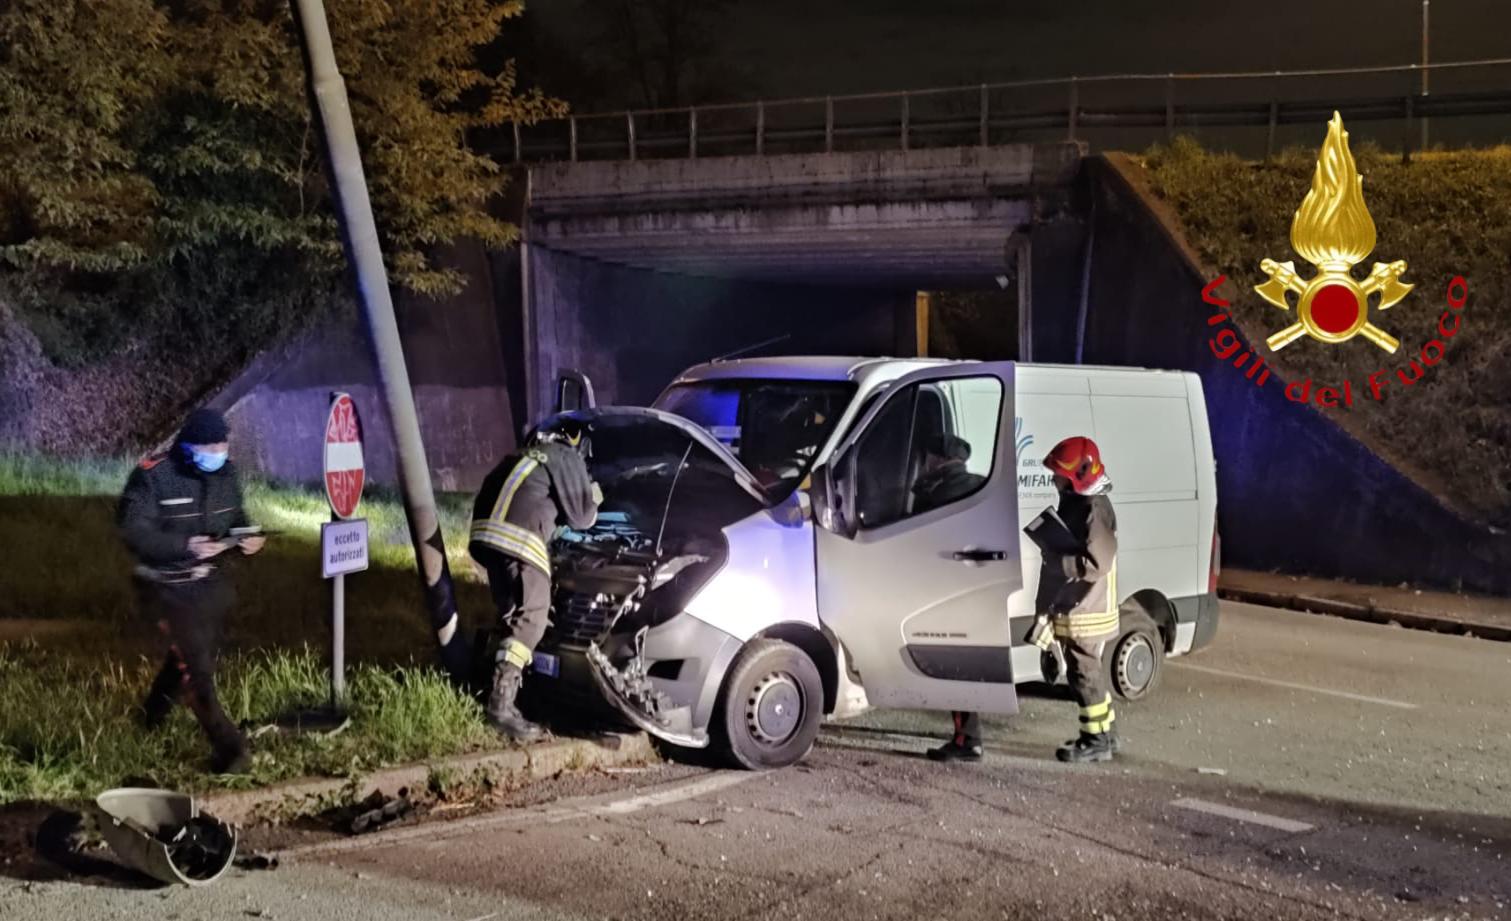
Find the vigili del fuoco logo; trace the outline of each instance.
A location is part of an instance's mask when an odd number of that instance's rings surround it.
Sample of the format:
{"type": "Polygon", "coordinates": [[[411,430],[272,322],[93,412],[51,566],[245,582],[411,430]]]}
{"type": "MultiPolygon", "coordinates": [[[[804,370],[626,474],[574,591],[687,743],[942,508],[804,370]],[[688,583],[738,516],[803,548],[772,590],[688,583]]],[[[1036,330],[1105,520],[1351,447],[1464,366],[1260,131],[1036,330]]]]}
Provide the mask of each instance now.
{"type": "MultiPolygon", "coordinates": [[[[1269,279],[1253,288],[1265,301],[1295,318],[1264,340],[1270,352],[1279,352],[1305,336],[1331,348],[1361,338],[1393,356],[1400,352],[1401,341],[1371,318],[1404,301],[1415,286],[1402,281],[1409,264],[1403,259],[1375,263],[1367,276],[1357,281],[1352,270],[1376,249],[1376,229],[1363,197],[1363,183],[1350,150],[1340,114],[1333,113],[1307,195],[1293,217],[1290,238],[1293,251],[1314,267],[1311,273],[1298,272],[1294,261],[1263,260],[1258,267],[1269,279]]],[[[1459,333],[1468,290],[1462,275],[1449,282],[1446,309],[1439,318],[1436,334],[1395,370],[1395,378],[1404,389],[1413,386],[1446,355],[1446,341],[1459,333]]],[[[1263,358],[1245,349],[1235,329],[1219,327],[1231,323],[1230,303],[1214,293],[1227,277],[1222,275],[1202,288],[1203,302],[1223,309],[1207,320],[1214,332],[1208,344],[1217,359],[1231,363],[1257,385],[1263,387],[1271,375],[1263,358]]],[[[1313,402],[1326,407],[1352,406],[1356,396],[1352,381],[1314,388],[1311,378],[1288,383],[1284,394],[1295,402],[1313,402]]],[[[1390,368],[1369,374],[1358,390],[1379,402],[1393,383],[1390,368]]]]}

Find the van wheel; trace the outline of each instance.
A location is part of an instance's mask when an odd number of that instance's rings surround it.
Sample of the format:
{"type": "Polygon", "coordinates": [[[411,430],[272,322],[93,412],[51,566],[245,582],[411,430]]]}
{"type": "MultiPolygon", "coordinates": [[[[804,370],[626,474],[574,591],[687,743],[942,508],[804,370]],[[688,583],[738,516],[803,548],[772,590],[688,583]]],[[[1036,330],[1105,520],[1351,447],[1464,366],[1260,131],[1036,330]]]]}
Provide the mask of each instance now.
{"type": "Polygon", "coordinates": [[[1123,700],[1139,700],[1149,695],[1157,685],[1162,672],[1165,646],[1157,626],[1147,614],[1140,610],[1124,616],[1121,630],[1115,642],[1111,644],[1104,660],[1113,691],[1123,700]]]}
{"type": "Polygon", "coordinates": [[[725,681],[716,710],[715,735],[725,755],[738,767],[753,770],[766,770],[788,766],[802,759],[812,748],[820,728],[824,699],[821,677],[813,661],[798,647],[779,640],[760,639],[749,642],[738,656],[725,681]]]}

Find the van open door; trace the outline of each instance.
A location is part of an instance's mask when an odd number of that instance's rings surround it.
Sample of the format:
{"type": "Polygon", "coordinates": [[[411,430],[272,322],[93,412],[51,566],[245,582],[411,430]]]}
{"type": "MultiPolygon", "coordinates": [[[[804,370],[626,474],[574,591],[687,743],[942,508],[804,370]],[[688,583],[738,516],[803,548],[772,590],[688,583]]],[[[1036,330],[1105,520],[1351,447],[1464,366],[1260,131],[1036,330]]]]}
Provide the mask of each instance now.
{"type": "Polygon", "coordinates": [[[922,369],[902,378],[857,422],[829,463],[816,472],[813,492],[816,527],[819,617],[846,647],[870,703],[875,706],[1013,713],[1017,711],[1008,611],[1009,596],[1023,586],[1018,518],[1013,363],[980,363],[922,369]]]}
{"type": "Polygon", "coordinates": [[[596,400],[591,382],[585,374],[577,370],[567,369],[558,372],[556,386],[554,413],[570,412],[596,408],[596,400]]]}

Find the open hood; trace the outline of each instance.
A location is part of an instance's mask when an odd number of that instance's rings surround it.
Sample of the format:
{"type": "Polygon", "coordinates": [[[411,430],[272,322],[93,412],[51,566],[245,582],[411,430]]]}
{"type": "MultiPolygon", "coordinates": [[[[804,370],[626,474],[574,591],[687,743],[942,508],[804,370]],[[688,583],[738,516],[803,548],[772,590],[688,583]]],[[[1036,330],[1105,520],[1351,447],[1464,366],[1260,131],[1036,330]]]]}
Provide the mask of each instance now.
{"type": "Polygon", "coordinates": [[[764,507],[772,507],[773,500],[747,468],[707,430],[684,418],[655,409],[639,407],[594,407],[553,416],[540,425],[547,430],[560,419],[571,419],[586,427],[590,444],[588,466],[591,474],[607,488],[610,483],[623,477],[668,475],[676,472],[679,461],[686,455],[689,463],[705,468],[712,464],[721,464],[735,483],[764,507]]]}

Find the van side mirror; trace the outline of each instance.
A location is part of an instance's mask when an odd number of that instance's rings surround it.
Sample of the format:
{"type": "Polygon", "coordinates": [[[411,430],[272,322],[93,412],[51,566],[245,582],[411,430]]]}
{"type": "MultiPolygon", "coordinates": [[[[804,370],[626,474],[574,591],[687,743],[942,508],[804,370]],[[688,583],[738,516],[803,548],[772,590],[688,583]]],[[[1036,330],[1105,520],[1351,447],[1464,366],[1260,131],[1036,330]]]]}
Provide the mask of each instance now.
{"type": "MultiPolygon", "coordinates": [[[[858,529],[853,512],[853,475],[836,480],[833,464],[825,464],[813,471],[810,491],[814,520],[821,527],[843,537],[853,538],[858,529]]],[[[841,459],[840,466],[854,467],[841,459]]]]}

